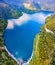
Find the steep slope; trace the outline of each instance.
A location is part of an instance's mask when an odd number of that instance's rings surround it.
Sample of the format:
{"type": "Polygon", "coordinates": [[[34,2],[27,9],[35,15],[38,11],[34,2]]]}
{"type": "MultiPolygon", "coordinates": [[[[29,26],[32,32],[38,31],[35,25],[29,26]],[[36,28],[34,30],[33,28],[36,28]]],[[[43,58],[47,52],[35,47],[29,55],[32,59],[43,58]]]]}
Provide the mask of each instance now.
{"type": "Polygon", "coordinates": [[[22,14],[22,13],[18,11],[13,9],[11,6],[6,3],[2,1],[0,1],[0,18],[10,19],[11,18],[17,18],[21,16],[22,14]]]}
{"type": "Polygon", "coordinates": [[[17,65],[17,64],[8,54],[5,49],[4,44],[4,40],[3,36],[4,30],[7,25],[7,20],[2,18],[0,18],[0,65],[10,65],[8,64],[13,65],[17,65]]]}
{"type": "Polygon", "coordinates": [[[51,11],[55,12],[55,0],[33,0],[34,4],[37,4],[38,3],[41,8],[41,10],[51,11]]]}
{"type": "Polygon", "coordinates": [[[37,9],[41,8],[41,10],[44,10],[51,11],[55,12],[55,0],[4,0],[5,2],[11,5],[17,5],[17,7],[20,7],[21,6],[22,8],[23,4],[24,3],[29,3],[34,5],[37,9]]]}
{"type": "Polygon", "coordinates": [[[33,13],[34,11],[34,13],[40,10],[39,4],[38,6],[36,6],[31,2],[33,1],[27,0],[29,1],[25,0],[20,0],[22,1],[18,0],[11,0],[7,1],[9,0],[4,0],[5,2],[6,3],[13,8],[18,11],[24,12],[27,13],[33,13]],[[27,6],[26,7],[26,5],[27,5],[27,6]]]}
{"type": "Polygon", "coordinates": [[[20,17],[21,15],[22,17],[22,13],[20,12],[18,12],[15,10],[2,0],[0,0],[0,65],[17,65],[16,61],[15,61],[9,56],[4,47],[4,40],[3,36],[4,30],[7,25],[7,19],[16,18],[20,17]]]}
{"type": "Polygon", "coordinates": [[[45,25],[41,27],[41,32],[37,35],[36,36],[34,40],[34,44],[33,57],[29,64],[30,65],[55,65],[55,19],[55,15],[52,15],[46,19],[46,21],[45,25]],[[47,28],[48,31],[47,32],[45,28],[47,28]],[[53,32],[54,34],[50,33],[53,32]],[[52,32],[49,32],[50,31],[52,32]]]}

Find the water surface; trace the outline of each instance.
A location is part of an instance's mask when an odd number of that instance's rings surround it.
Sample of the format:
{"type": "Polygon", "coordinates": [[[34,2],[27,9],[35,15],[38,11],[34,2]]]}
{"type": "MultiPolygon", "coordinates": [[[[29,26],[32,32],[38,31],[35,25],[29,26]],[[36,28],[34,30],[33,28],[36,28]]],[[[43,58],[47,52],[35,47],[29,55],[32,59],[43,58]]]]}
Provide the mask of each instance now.
{"type": "Polygon", "coordinates": [[[4,33],[4,37],[5,41],[4,44],[7,48],[10,53],[13,54],[16,59],[19,59],[20,58],[24,61],[28,61],[32,54],[33,47],[34,39],[35,35],[39,33],[40,31],[40,26],[44,25],[45,21],[45,18],[48,17],[46,16],[50,14],[50,12],[40,12],[36,13],[32,15],[29,16],[28,14],[29,18],[29,20],[24,20],[27,22],[20,25],[17,25],[16,20],[15,18],[15,20],[11,19],[11,22],[15,21],[14,26],[14,28],[12,29],[6,28],[4,33]],[[15,25],[15,23],[16,23],[16,24],[15,25]]]}

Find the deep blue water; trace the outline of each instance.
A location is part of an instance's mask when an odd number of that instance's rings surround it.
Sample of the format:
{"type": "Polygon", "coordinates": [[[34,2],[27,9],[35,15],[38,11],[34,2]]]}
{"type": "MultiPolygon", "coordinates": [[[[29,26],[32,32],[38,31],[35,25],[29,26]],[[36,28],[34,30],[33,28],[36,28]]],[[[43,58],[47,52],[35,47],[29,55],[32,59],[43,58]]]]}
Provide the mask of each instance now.
{"type": "MultiPolygon", "coordinates": [[[[5,32],[4,32],[4,39],[5,39],[5,42],[4,43],[8,50],[11,53],[14,55],[15,58],[18,59],[18,58],[21,58],[23,61],[27,61],[31,56],[32,55],[32,50],[33,50],[33,43],[34,43],[34,38],[36,34],[38,34],[40,32],[40,26],[42,26],[43,24],[39,24],[38,22],[34,22],[34,20],[30,20],[27,23],[23,24],[20,26],[15,25],[14,29],[5,29],[5,32]]],[[[47,14],[45,12],[42,13],[47,14]]],[[[48,13],[47,13],[48,14],[48,13]]],[[[38,21],[38,20],[37,21],[38,21]]]]}

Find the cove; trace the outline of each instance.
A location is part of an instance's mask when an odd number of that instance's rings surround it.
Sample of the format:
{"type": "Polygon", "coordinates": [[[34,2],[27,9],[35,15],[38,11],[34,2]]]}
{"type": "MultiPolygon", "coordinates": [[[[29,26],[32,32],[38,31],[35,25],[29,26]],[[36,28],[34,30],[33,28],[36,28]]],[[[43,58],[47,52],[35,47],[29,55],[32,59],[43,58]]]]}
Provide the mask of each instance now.
{"type": "Polygon", "coordinates": [[[39,33],[40,31],[40,26],[44,25],[45,23],[45,18],[51,14],[51,12],[37,12],[39,13],[30,14],[26,14],[20,17],[22,18],[18,19],[10,19],[8,22],[7,28],[5,29],[4,34],[4,40],[5,38],[4,44],[10,53],[18,60],[18,59],[22,59],[22,61],[27,62],[30,58],[32,54],[34,39],[35,35],[39,33]]]}

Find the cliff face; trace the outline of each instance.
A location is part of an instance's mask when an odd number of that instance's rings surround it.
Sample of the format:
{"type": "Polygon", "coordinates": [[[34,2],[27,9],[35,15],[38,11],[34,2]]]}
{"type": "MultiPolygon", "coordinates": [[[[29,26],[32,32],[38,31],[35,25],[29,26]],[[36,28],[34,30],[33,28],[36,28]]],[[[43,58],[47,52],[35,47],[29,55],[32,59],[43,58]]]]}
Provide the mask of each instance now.
{"type": "Polygon", "coordinates": [[[46,17],[46,22],[44,26],[41,27],[41,32],[35,37],[34,42],[33,56],[32,60],[30,61],[29,65],[55,65],[55,15],[53,15],[49,16],[47,19],[46,17]]]}

